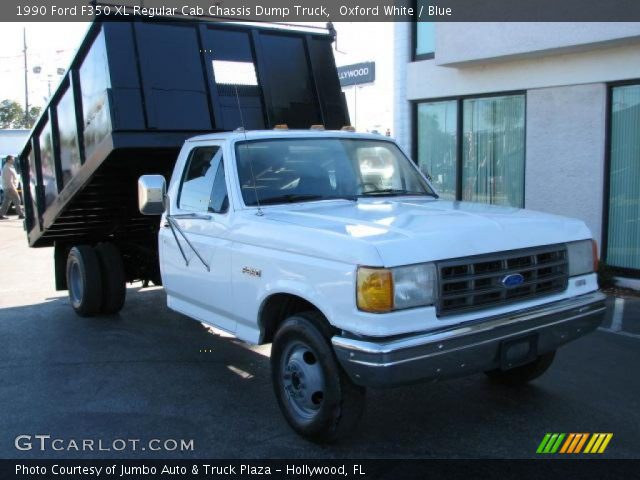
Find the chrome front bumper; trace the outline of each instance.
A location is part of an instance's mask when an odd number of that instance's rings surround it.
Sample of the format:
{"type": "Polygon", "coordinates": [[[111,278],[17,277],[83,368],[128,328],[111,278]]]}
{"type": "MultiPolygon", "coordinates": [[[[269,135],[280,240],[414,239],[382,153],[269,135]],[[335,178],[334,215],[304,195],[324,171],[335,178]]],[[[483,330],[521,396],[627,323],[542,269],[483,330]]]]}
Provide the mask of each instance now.
{"type": "Polygon", "coordinates": [[[355,383],[366,386],[392,386],[423,381],[455,377],[493,369],[500,367],[500,348],[503,342],[533,335],[536,339],[537,355],[549,352],[597,328],[603,320],[605,312],[605,295],[598,291],[585,295],[515,312],[408,336],[384,338],[333,336],[332,343],[336,354],[343,367],[355,383]]]}

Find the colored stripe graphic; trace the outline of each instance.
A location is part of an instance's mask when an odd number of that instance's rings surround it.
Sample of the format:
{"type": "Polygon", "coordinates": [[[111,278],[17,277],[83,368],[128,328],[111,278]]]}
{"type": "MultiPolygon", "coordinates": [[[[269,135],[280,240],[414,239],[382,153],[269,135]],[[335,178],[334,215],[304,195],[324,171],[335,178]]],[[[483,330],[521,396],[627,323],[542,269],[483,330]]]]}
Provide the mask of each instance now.
{"type": "Polygon", "coordinates": [[[582,437],[582,434],[578,434],[580,433],[576,434],[575,433],[574,439],[569,447],[567,451],[567,453],[571,454],[574,453],[575,449],[577,446],[582,437]]]}
{"type": "Polygon", "coordinates": [[[546,433],[536,451],[537,454],[553,454],[557,453],[564,454],[601,454],[605,451],[613,436],[613,433],[571,433],[567,434],[563,433],[546,433]]]}
{"type": "Polygon", "coordinates": [[[551,450],[555,443],[558,436],[558,434],[557,433],[553,433],[550,438],[543,452],[543,453],[548,454],[546,453],[551,453],[551,450]]]}
{"type": "Polygon", "coordinates": [[[557,439],[555,443],[551,449],[549,453],[555,454],[558,450],[561,444],[563,439],[565,438],[565,434],[564,433],[560,433],[562,434],[559,434],[557,439]]]}
{"type": "Polygon", "coordinates": [[[557,452],[561,445],[563,440],[567,434],[564,433],[547,433],[538,447],[536,453],[553,454],[557,452]]]}
{"type": "Polygon", "coordinates": [[[604,452],[607,447],[613,436],[613,434],[611,433],[607,433],[605,439],[601,445],[599,450],[598,453],[601,454],[604,452]]]}
{"type": "Polygon", "coordinates": [[[543,453],[543,451],[551,435],[550,433],[547,433],[544,437],[542,441],[537,449],[536,453],[541,454],[539,453],[543,453]]]}
{"type": "Polygon", "coordinates": [[[597,438],[597,434],[595,434],[591,436],[591,438],[588,443],[586,448],[585,449],[584,453],[591,453],[591,449],[597,438]]]}
{"type": "Polygon", "coordinates": [[[575,433],[570,433],[561,449],[559,453],[563,454],[566,453],[569,447],[573,441],[576,435],[575,433]]]}
{"type": "Polygon", "coordinates": [[[595,454],[600,454],[604,452],[612,438],[614,434],[610,433],[598,433],[593,435],[587,446],[584,453],[595,454]]]}
{"type": "Polygon", "coordinates": [[[581,439],[577,445],[574,451],[574,453],[581,453],[581,451],[589,435],[588,433],[583,433],[581,439]]]}

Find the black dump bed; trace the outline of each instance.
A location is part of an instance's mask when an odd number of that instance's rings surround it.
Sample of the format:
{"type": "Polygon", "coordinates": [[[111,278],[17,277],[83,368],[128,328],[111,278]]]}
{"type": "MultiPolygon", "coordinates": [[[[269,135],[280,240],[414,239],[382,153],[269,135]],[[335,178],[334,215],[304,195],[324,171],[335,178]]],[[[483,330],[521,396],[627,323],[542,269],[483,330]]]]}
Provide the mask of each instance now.
{"type": "Polygon", "coordinates": [[[324,124],[326,128],[338,129],[350,122],[340,87],[331,46],[332,36],[324,30],[293,30],[282,27],[195,21],[159,21],[111,22],[98,20],[92,24],[63,80],[36,124],[21,155],[21,166],[24,190],[28,243],[34,247],[98,242],[109,239],[121,244],[155,245],[159,218],[142,216],[137,209],[137,178],[142,174],[159,173],[169,177],[183,140],[207,132],[233,130],[241,126],[239,103],[246,129],[262,129],[285,123],[291,128],[308,128],[314,124],[324,124]]]}

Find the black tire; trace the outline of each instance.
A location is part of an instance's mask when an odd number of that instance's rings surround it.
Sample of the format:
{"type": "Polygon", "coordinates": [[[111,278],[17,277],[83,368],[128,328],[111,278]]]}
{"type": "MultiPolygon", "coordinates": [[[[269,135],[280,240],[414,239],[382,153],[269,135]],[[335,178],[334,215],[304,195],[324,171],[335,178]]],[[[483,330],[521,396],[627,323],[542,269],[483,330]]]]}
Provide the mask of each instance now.
{"type": "Polygon", "coordinates": [[[72,247],[68,255],[66,269],[67,284],[69,292],[69,298],[74,311],[79,315],[85,317],[92,316],[100,312],[102,301],[102,277],[99,262],[96,253],[92,247],[84,245],[72,247]]]}
{"type": "Polygon", "coordinates": [[[113,243],[101,243],[96,246],[96,251],[101,268],[102,275],[103,295],[100,311],[105,314],[114,314],[118,312],[122,309],[125,302],[126,294],[126,279],[122,257],[118,248],[113,243]]]}
{"type": "Polygon", "coordinates": [[[354,384],[340,366],[329,343],[330,332],[323,333],[325,322],[323,317],[316,312],[306,312],[289,317],[277,331],[272,345],[271,358],[272,383],[279,406],[288,423],[300,435],[312,441],[320,443],[330,443],[346,436],[354,430],[364,410],[365,389],[354,384]]]}
{"type": "Polygon", "coordinates": [[[507,370],[496,369],[484,373],[494,382],[506,385],[521,385],[531,381],[543,375],[550,367],[555,357],[556,351],[552,351],[539,356],[533,361],[527,364],[507,370]]]}
{"type": "Polygon", "coordinates": [[[161,276],[160,269],[158,268],[156,273],[155,271],[150,280],[154,285],[155,286],[161,286],[163,285],[161,276]]]}

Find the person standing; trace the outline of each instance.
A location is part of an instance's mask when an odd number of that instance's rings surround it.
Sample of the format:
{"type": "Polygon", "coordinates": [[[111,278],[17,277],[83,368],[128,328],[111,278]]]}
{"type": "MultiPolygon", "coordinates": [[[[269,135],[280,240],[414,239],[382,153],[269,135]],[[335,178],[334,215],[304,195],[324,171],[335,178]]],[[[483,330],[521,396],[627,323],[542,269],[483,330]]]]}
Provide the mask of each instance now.
{"type": "Polygon", "coordinates": [[[2,170],[2,185],[4,193],[3,200],[0,210],[0,220],[4,220],[8,218],[5,215],[9,209],[12,203],[14,204],[18,215],[18,218],[23,219],[24,217],[21,205],[21,201],[17,189],[19,182],[18,175],[14,167],[15,159],[13,156],[8,156],[5,164],[2,170]]]}

